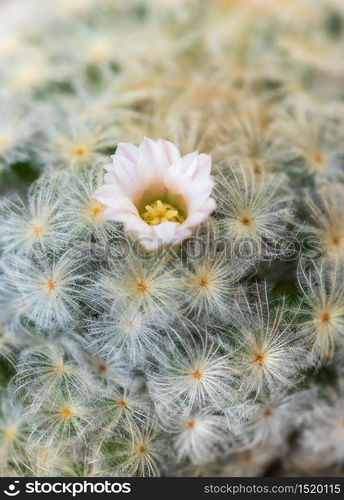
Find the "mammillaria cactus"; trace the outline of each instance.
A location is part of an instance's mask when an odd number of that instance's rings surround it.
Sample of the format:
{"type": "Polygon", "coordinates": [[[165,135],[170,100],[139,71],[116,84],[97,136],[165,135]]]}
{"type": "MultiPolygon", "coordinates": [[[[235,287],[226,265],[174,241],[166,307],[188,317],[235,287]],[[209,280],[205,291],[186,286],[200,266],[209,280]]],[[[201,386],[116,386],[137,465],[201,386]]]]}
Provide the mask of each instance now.
{"type": "Polygon", "coordinates": [[[344,233],[343,66],[344,8],[337,0],[252,1],[153,0],[73,1],[4,0],[0,5],[0,475],[7,476],[244,476],[268,474],[272,466],[281,474],[318,472],[321,467],[344,468],[344,434],[343,375],[344,311],[343,263],[344,233]]]}

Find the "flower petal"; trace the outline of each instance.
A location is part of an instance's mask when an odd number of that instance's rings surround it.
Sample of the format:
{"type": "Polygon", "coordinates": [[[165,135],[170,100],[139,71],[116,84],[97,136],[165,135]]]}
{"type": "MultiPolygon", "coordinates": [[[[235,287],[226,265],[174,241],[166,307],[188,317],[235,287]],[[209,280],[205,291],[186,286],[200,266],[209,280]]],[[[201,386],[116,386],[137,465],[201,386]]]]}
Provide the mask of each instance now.
{"type": "Polygon", "coordinates": [[[179,150],[174,144],[169,141],[163,139],[159,139],[157,142],[159,145],[163,150],[166,156],[168,163],[168,165],[171,165],[179,159],[180,159],[181,155],[179,150]]]}
{"type": "Polygon", "coordinates": [[[198,165],[196,171],[195,171],[193,176],[193,180],[195,180],[200,176],[208,176],[210,175],[212,163],[210,155],[204,154],[203,153],[198,155],[198,165]]]}
{"type": "Polygon", "coordinates": [[[126,159],[132,163],[133,165],[137,164],[139,153],[139,151],[137,147],[129,143],[119,143],[117,147],[116,154],[112,157],[115,158],[121,157],[126,159]]]}

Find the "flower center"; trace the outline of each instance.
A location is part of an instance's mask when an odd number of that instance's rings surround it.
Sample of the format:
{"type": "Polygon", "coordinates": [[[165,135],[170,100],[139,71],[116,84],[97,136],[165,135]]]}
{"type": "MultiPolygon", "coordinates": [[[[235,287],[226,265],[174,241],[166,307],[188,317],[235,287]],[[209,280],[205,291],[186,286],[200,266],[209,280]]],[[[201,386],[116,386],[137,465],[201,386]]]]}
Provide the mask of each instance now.
{"type": "Polygon", "coordinates": [[[145,210],[141,214],[141,218],[148,224],[153,226],[159,224],[163,222],[175,222],[180,223],[184,222],[185,218],[176,208],[169,204],[165,203],[160,200],[157,200],[152,203],[145,206],[145,210]]]}

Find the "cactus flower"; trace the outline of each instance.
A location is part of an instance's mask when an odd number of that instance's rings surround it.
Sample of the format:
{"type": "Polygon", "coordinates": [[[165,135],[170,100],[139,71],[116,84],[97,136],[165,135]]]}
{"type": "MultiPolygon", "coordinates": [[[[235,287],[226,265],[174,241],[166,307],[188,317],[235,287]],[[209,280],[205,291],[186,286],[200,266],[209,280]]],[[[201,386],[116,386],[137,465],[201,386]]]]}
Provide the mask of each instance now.
{"type": "Polygon", "coordinates": [[[104,177],[105,183],[95,192],[94,197],[106,206],[103,216],[107,219],[123,223],[125,230],[130,233],[150,252],[164,245],[175,245],[191,235],[194,228],[204,221],[215,209],[215,201],[211,197],[214,182],[210,174],[211,168],[211,156],[194,152],[183,156],[173,143],[162,139],[155,141],[145,138],[139,147],[126,143],[120,143],[112,159],[112,163],[105,166],[107,172],[104,177]]]}

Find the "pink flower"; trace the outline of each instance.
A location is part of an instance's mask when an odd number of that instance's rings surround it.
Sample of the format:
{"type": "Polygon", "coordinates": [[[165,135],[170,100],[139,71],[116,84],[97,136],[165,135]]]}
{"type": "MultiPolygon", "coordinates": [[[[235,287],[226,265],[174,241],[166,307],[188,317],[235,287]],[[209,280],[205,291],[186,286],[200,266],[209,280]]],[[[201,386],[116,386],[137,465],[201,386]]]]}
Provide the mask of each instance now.
{"type": "Polygon", "coordinates": [[[94,197],[106,206],[103,216],[107,219],[122,222],[126,231],[132,234],[148,251],[155,250],[161,246],[169,244],[175,245],[191,235],[194,228],[207,218],[216,208],[215,201],[210,197],[214,184],[210,175],[211,167],[211,157],[205,154],[191,153],[182,157],[177,147],[170,142],[162,139],[156,141],[146,138],[139,147],[126,143],[120,143],[112,159],[112,163],[106,166],[105,183],[95,192],[94,197]]]}

